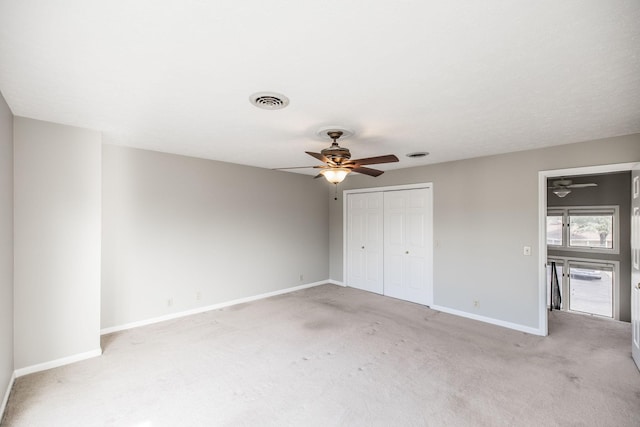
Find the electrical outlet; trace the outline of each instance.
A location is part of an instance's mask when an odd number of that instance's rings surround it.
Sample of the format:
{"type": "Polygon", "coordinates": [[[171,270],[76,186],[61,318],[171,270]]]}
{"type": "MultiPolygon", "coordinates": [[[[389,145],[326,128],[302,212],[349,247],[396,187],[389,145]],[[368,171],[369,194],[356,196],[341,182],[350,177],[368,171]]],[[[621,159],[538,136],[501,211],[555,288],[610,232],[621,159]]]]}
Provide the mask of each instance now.
{"type": "Polygon", "coordinates": [[[523,255],[526,256],[530,256],[531,254],[531,247],[529,246],[524,246],[523,249],[523,255]]]}
{"type": "Polygon", "coordinates": [[[167,306],[170,307],[173,305],[173,299],[171,298],[170,297],[167,301],[167,306]]]}
{"type": "Polygon", "coordinates": [[[305,275],[301,274],[299,276],[299,281],[302,282],[303,282],[304,278],[304,276],[305,275]]]}
{"type": "Polygon", "coordinates": [[[196,295],[196,299],[197,301],[201,300],[201,292],[199,291],[197,291],[195,297],[196,295]]]}
{"type": "Polygon", "coordinates": [[[478,300],[474,300],[473,303],[474,307],[479,307],[479,302],[478,300]]]}

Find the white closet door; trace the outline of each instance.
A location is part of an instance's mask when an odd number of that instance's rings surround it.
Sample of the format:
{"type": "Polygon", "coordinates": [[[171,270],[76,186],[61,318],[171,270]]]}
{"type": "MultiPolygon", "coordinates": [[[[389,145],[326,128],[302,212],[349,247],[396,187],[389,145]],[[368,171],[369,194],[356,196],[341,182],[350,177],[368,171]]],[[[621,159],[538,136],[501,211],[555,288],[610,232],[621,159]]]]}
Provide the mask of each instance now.
{"type": "Polygon", "coordinates": [[[393,297],[426,305],[432,305],[432,197],[430,188],[416,189],[384,192],[384,294],[393,297]]]}
{"type": "Polygon", "coordinates": [[[348,194],[347,199],[348,225],[347,223],[347,285],[356,288],[381,294],[383,293],[383,197],[381,191],[371,193],[364,193],[348,194]]]}

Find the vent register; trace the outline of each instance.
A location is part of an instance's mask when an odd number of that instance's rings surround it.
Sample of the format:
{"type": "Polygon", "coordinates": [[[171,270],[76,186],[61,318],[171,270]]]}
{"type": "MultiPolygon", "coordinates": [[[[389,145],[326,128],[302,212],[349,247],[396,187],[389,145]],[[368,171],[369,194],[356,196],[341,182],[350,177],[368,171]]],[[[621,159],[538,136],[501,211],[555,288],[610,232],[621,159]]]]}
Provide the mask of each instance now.
{"type": "Polygon", "coordinates": [[[250,102],[257,107],[262,109],[273,110],[281,109],[286,107],[289,103],[289,99],[284,95],[273,92],[260,92],[253,94],[250,98],[250,102]]]}

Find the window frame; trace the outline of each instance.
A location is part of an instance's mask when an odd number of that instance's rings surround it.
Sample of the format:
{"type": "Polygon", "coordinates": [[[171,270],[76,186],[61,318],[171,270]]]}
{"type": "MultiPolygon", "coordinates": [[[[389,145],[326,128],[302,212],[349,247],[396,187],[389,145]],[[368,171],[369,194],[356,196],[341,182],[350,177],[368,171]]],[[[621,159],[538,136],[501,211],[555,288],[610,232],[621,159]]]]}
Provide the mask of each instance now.
{"type": "MultiPolygon", "coordinates": [[[[549,244],[547,239],[547,246],[551,249],[560,251],[589,253],[620,254],[619,233],[619,206],[615,205],[608,205],[606,206],[581,206],[549,207],[547,210],[547,218],[550,216],[562,216],[562,241],[560,245],[549,244]],[[613,219],[612,224],[612,248],[593,247],[581,246],[570,246],[570,217],[572,214],[577,215],[611,215],[613,219]]],[[[546,236],[549,231],[545,229],[546,236]]],[[[545,221],[545,228],[547,223],[545,221]]]]}

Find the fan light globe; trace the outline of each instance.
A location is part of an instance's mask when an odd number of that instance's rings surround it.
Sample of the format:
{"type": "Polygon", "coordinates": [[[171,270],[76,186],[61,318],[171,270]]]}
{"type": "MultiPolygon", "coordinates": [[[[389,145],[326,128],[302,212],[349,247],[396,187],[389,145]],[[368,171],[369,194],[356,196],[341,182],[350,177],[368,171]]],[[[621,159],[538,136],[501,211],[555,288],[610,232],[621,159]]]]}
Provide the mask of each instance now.
{"type": "Polygon", "coordinates": [[[570,193],[571,193],[571,190],[567,188],[563,188],[561,189],[557,189],[553,190],[553,193],[557,196],[561,198],[565,197],[566,196],[570,193]]]}
{"type": "Polygon", "coordinates": [[[344,168],[332,168],[330,169],[325,169],[320,172],[330,183],[336,184],[341,183],[350,172],[350,169],[344,168]]]}

